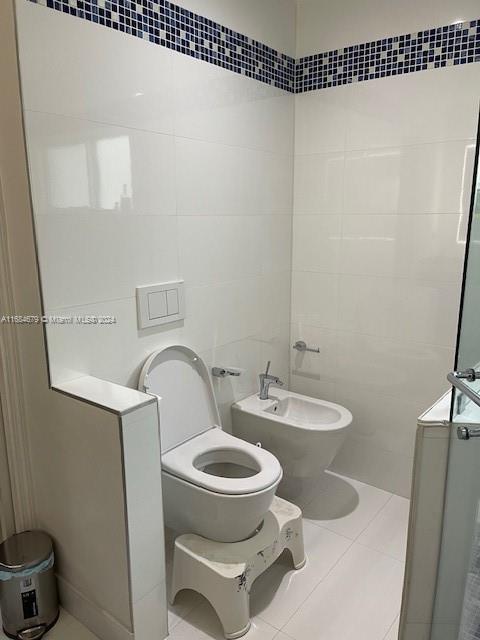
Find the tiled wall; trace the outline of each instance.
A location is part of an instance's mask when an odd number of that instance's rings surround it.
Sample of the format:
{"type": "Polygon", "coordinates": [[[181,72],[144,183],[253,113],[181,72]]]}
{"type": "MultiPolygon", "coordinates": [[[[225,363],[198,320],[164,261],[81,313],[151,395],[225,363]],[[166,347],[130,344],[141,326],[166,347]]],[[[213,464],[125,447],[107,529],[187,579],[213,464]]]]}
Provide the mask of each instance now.
{"type": "Polygon", "coordinates": [[[355,430],[335,463],[338,470],[394,492],[408,494],[416,416],[446,388],[444,377],[452,362],[478,104],[479,64],[465,64],[478,59],[478,8],[475,0],[445,1],[433,11],[428,1],[371,0],[360,5],[354,1],[298,0],[296,18],[294,0],[241,0],[179,0],[177,10],[164,0],[151,4],[172,12],[195,30],[154,34],[139,20],[137,10],[148,2],[127,3],[135,14],[135,37],[117,33],[118,14],[106,28],[84,12],[100,2],[53,2],[56,12],[43,8],[51,0],[17,0],[21,65],[34,202],[46,311],[63,315],[112,314],[118,319],[114,328],[48,326],[48,339],[54,381],[87,374],[135,386],[140,364],[150,351],[173,342],[187,342],[211,364],[244,366],[246,373],[240,379],[216,382],[217,394],[227,426],[231,402],[254,391],[266,358],[272,358],[272,369],[299,391],[345,403],[355,414],[355,430]],[[184,324],[137,331],[134,286],[184,277],[187,288],[187,317],[184,324]],[[282,78],[271,71],[271,62],[296,59],[301,81],[295,97],[284,68],[282,78]],[[427,71],[394,75],[407,57],[422,55],[425,48],[427,71]],[[361,43],[376,43],[368,74],[355,67],[361,43]],[[302,338],[322,348],[319,354],[290,354],[290,340],[302,338]],[[338,74],[339,54],[327,57],[327,68],[317,67],[320,52],[340,51],[354,61],[338,74]],[[290,298],[292,185],[295,184],[292,294],[290,298]],[[462,23],[453,31],[429,33],[432,27],[462,23]],[[269,64],[255,58],[256,51],[269,51],[269,64]],[[72,8],[89,22],[62,13],[72,8]],[[387,69],[387,58],[396,56],[397,67],[387,69]],[[204,29],[198,52],[195,29],[204,29]],[[200,21],[185,9],[213,20],[200,21]],[[407,40],[393,39],[401,34],[414,34],[407,40]]]}
{"type": "MultiPolygon", "coordinates": [[[[337,401],[352,410],[355,428],[333,465],[336,470],[393,492],[408,495],[417,416],[447,388],[445,376],[452,367],[480,93],[480,64],[467,64],[304,93],[296,96],[296,126],[292,317],[292,340],[301,338],[321,349],[321,354],[296,355],[292,360],[291,385],[294,390],[337,401]]],[[[353,2],[334,3],[300,0],[298,14],[297,55],[301,56],[354,42],[427,27],[433,21],[422,2],[412,3],[408,10],[402,5],[402,17],[397,22],[394,2],[362,3],[362,10],[353,2]]],[[[456,19],[469,20],[477,14],[478,6],[444,2],[433,22],[446,24],[456,19]]]]}
{"type": "MultiPolygon", "coordinates": [[[[217,392],[228,420],[230,403],[256,390],[257,375],[270,357],[273,371],[288,379],[294,95],[178,53],[23,0],[17,2],[21,65],[29,156],[45,306],[48,314],[112,314],[118,319],[114,327],[48,326],[48,340],[53,381],[65,380],[84,373],[135,387],[140,366],[150,351],[175,342],[188,343],[211,364],[239,366],[247,370],[240,379],[218,381],[217,392]],[[186,322],[138,332],[134,286],[178,279],[186,279],[186,322]]],[[[291,14],[291,4],[267,0],[275,8],[280,34],[291,14]]],[[[271,12],[262,11],[258,19],[271,27],[271,12]]]]}
{"type": "MultiPolygon", "coordinates": [[[[215,0],[206,3],[193,0],[175,4],[167,0],[28,0],[43,6],[141,39],[288,91],[298,93],[454,65],[469,64],[480,61],[480,19],[458,19],[458,14],[449,12],[450,21],[442,26],[432,25],[433,15],[429,15],[427,25],[410,33],[398,34],[398,24],[389,21],[385,26],[386,32],[375,38],[375,30],[371,29],[368,42],[359,43],[360,30],[352,31],[352,40],[348,46],[320,52],[316,49],[296,59],[292,53],[294,46],[295,0],[278,0],[252,5],[252,0],[235,5],[215,0]],[[282,14],[283,23],[268,18],[269,12],[273,15],[282,14]],[[239,27],[226,26],[234,24],[244,27],[240,33],[239,27]],[[245,34],[258,33],[257,39],[245,34]],[[276,44],[266,44],[265,39],[276,44]]],[[[321,28],[311,33],[311,24],[323,23],[325,13],[333,13],[322,3],[299,0],[299,41],[306,40],[309,46],[322,46],[321,28]]],[[[334,34],[338,35],[338,25],[344,31],[344,19],[333,10],[334,34]]],[[[375,18],[376,29],[385,20],[375,18]]],[[[355,13],[347,5],[346,9],[349,14],[355,13]]],[[[367,11],[361,16],[365,23],[367,11]]]]}

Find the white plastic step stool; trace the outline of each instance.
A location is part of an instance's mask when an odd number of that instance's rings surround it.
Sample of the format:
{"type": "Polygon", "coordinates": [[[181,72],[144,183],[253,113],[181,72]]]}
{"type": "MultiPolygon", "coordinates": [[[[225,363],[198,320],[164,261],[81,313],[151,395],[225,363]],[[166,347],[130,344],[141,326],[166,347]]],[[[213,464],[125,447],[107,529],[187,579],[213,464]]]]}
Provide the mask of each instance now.
{"type": "Polygon", "coordinates": [[[250,627],[249,594],[254,580],[268,568],[280,555],[285,548],[290,549],[295,569],[301,569],[306,563],[303,538],[302,513],[298,507],[276,496],[264,520],[263,525],[257,533],[247,540],[234,543],[215,542],[194,534],[183,534],[175,540],[172,586],[169,599],[173,605],[177,593],[185,589],[195,590],[206,598],[214,608],[221,622],[227,639],[239,638],[248,632],[250,627]]]}

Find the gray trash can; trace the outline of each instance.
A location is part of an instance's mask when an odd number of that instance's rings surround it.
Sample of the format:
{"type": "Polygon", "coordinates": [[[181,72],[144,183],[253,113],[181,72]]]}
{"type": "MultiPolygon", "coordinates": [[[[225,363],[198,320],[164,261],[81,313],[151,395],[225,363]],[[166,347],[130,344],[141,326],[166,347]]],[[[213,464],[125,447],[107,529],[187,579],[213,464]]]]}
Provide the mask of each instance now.
{"type": "Polygon", "coordinates": [[[12,536],[0,544],[0,606],[4,632],[8,637],[18,640],[38,640],[58,621],[59,610],[54,568],[54,557],[52,539],[43,531],[27,531],[12,536]]]}

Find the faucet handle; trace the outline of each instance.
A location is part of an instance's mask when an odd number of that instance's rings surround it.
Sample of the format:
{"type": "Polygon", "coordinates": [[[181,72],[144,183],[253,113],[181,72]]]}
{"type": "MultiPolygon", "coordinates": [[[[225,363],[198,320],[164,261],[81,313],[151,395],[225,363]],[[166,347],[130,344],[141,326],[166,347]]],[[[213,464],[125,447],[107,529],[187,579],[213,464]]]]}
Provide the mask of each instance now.
{"type": "Polygon", "coordinates": [[[265,376],[267,376],[268,375],[271,363],[270,359],[267,363],[266,367],[265,376]]]}

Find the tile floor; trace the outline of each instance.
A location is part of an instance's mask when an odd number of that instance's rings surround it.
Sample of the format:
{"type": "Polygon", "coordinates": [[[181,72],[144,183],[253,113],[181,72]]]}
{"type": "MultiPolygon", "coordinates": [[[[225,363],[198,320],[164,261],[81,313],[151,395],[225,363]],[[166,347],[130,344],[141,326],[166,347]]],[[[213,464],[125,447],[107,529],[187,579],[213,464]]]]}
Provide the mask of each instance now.
{"type": "MultiPolygon", "coordinates": [[[[319,487],[315,498],[303,506],[305,540],[308,562],[305,568],[297,572],[293,570],[287,552],[255,582],[251,595],[252,628],[244,638],[248,640],[397,640],[404,567],[409,501],[358,481],[328,473],[319,487]]],[[[219,622],[210,605],[194,592],[182,592],[169,613],[170,640],[221,640],[223,636],[219,622]]],[[[167,550],[167,563],[171,553],[167,550]]]]}
{"type": "MultiPolygon", "coordinates": [[[[248,640],[397,640],[405,555],[409,501],[358,481],[329,473],[319,487],[316,498],[303,506],[305,543],[308,559],[307,565],[301,571],[294,571],[287,552],[255,582],[251,595],[252,628],[244,638],[248,640]]],[[[213,609],[200,595],[186,591],[181,593],[169,613],[170,640],[223,640],[222,630],[213,609]]],[[[63,610],[59,622],[47,636],[47,640],[98,640],[95,636],[63,610]]],[[[171,557],[171,545],[167,551],[167,564],[171,557]]],[[[7,639],[0,631],[0,640],[7,639]]]]}
{"type": "MultiPolygon", "coordinates": [[[[94,635],[72,616],[65,611],[61,610],[59,619],[57,623],[49,633],[45,637],[46,640],[98,640],[96,636],[94,635]]],[[[0,630],[0,640],[8,640],[8,639],[0,630]]]]}

